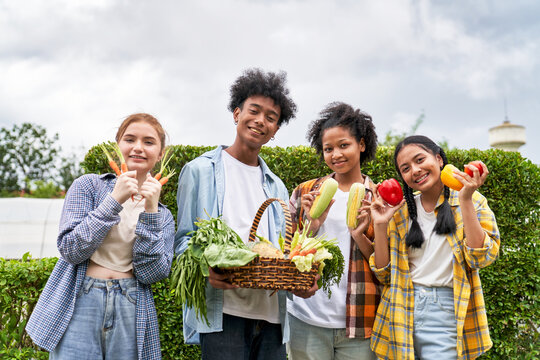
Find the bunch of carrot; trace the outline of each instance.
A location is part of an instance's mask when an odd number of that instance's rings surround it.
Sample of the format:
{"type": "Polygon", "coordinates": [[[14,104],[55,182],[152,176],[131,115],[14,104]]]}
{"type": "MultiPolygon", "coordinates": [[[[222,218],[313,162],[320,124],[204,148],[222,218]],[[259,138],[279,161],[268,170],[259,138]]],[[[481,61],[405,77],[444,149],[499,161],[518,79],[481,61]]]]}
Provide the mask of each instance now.
{"type": "MultiPolygon", "coordinates": [[[[117,176],[128,171],[128,168],[123,155],[117,143],[115,142],[108,142],[104,144],[99,144],[102,150],[106,156],[110,166],[117,176]],[[120,162],[120,167],[119,167],[112,154],[115,154],[118,158],[120,162]]],[[[170,170],[168,166],[167,166],[172,157],[173,157],[171,151],[172,147],[168,146],[165,150],[162,159],[161,159],[159,172],[154,175],[154,178],[159,181],[162,186],[166,184],[170,178],[176,174],[176,170],[170,170]]],[[[133,195],[132,198],[133,201],[133,195]]]]}
{"type": "Polygon", "coordinates": [[[307,235],[310,234],[310,224],[311,223],[307,222],[302,232],[298,230],[294,233],[291,243],[291,250],[288,256],[289,259],[292,259],[296,256],[306,256],[310,254],[315,255],[319,249],[323,249],[328,246],[337,244],[337,239],[327,240],[325,236],[312,237],[307,235]]]}
{"type": "Polygon", "coordinates": [[[317,252],[317,248],[313,248],[306,250],[302,250],[302,244],[297,244],[295,248],[290,252],[289,257],[290,258],[292,259],[295,256],[306,256],[309,254],[314,254],[317,252]]]}

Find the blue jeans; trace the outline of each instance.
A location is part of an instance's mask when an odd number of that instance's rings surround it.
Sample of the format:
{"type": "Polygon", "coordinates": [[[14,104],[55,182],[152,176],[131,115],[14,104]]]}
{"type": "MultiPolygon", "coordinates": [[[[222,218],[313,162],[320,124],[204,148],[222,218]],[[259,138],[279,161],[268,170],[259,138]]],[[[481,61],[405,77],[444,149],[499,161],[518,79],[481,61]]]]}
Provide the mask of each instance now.
{"type": "Polygon", "coordinates": [[[76,300],[74,312],[69,324],[60,342],[50,355],[49,359],[76,359],[80,360],[89,359],[137,359],[135,311],[137,284],[135,278],[112,280],[93,279],[87,276],[76,300]]]}
{"type": "Polygon", "coordinates": [[[453,360],[457,359],[457,324],[454,311],[454,306],[453,289],[444,287],[426,287],[414,285],[415,304],[414,309],[414,324],[413,339],[416,359],[424,359],[453,360]]]}
{"type": "Polygon", "coordinates": [[[377,356],[370,350],[370,339],[350,338],[346,337],[346,329],[341,329],[327,328],[311,325],[289,314],[289,320],[291,333],[290,340],[288,344],[289,360],[375,360],[377,356]]]}
{"type": "Polygon", "coordinates": [[[286,352],[284,344],[282,344],[282,332],[280,324],[273,324],[263,320],[255,320],[223,314],[223,331],[210,333],[201,333],[200,338],[202,357],[203,360],[273,360],[286,359],[286,352]]]}

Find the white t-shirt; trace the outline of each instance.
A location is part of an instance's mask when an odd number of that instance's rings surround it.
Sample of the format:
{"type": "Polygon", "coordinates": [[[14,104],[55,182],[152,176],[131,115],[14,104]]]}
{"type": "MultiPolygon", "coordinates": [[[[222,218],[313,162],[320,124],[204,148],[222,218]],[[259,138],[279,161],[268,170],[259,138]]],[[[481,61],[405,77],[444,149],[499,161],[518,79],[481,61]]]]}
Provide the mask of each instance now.
{"type": "Polygon", "coordinates": [[[339,188],[334,196],[335,201],[331,208],[325,221],[320,228],[317,235],[327,234],[327,239],[337,238],[339,246],[345,260],[344,273],[339,284],[334,284],[331,288],[332,294],[330,300],[324,291],[320,290],[315,293],[312,297],[305,299],[294,296],[293,301],[289,301],[287,305],[288,312],[299,319],[311,325],[327,328],[346,328],[346,303],[350,249],[351,240],[350,233],[346,224],[346,216],[348,196],[349,192],[343,192],[339,188]]]}
{"type": "Polygon", "coordinates": [[[451,247],[446,238],[445,234],[440,235],[435,233],[434,228],[437,220],[434,212],[427,213],[424,209],[420,199],[420,195],[416,195],[415,200],[417,211],[418,222],[423,233],[425,241],[419,249],[409,247],[408,251],[408,255],[410,271],[413,283],[424,286],[433,287],[453,287],[453,253],[451,247]]]}
{"type": "MultiPolygon", "coordinates": [[[[262,186],[262,172],[260,166],[250,166],[243,163],[233,157],[225,151],[222,151],[225,179],[225,188],[222,218],[247,244],[249,237],[249,232],[257,211],[262,203],[267,199],[262,186]]],[[[265,320],[272,323],[280,323],[279,317],[278,298],[276,294],[270,296],[272,291],[257,289],[240,288],[231,290],[224,290],[223,313],[244,318],[265,320]]],[[[257,230],[258,235],[268,238],[268,208],[263,214],[257,230]]]]}

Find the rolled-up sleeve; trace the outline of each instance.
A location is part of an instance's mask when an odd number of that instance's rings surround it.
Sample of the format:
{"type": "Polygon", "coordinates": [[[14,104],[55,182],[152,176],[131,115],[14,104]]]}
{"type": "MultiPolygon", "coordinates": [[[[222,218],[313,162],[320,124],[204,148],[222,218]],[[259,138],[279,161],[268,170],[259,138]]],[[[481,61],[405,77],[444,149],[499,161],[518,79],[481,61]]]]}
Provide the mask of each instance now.
{"type": "Polygon", "coordinates": [[[84,175],[74,181],[67,193],[65,200],[60,222],[60,229],[57,241],[57,246],[60,253],[65,260],[70,263],[76,265],[88,260],[100,245],[107,234],[112,227],[120,222],[119,212],[124,208],[108,194],[94,210],[95,194],[97,188],[95,182],[99,178],[95,175],[84,175]]]}
{"type": "Polygon", "coordinates": [[[381,268],[377,268],[375,264],[375,255],[376,254],[372,253],[369,259],[370,268],[377,278],[381,284],[385,285],[389,285],[390,283],[390,273],[391,275],[390,268],[391,268],[390,261],[385,267],[381,268]]]}
{"type": "Polygon", "coordinates": [[[500,245],[500,236],[495,217],[488,205],[486,198],[478,193],[475,193],[475,207],[478,219],[485,234],[483,246],[480,248],[471,248],[466,245],[466,238],[465,240],[464,253],[465,259],[469,266],[474,269],[484,268],[494,262],[498,257],[500,245]]]}
{"type": "Polygon", "coordinates": [[[175,225],[173,217],[169,210],[160,204],[158,213],[141,213],[135,230],[136,238],[133,248],[133,263],[134,273],[137,279],[143,283],[150,284],[162,280],[168,276],[171,268],[173,253],[173,248],[175,229],[175,225]]]}

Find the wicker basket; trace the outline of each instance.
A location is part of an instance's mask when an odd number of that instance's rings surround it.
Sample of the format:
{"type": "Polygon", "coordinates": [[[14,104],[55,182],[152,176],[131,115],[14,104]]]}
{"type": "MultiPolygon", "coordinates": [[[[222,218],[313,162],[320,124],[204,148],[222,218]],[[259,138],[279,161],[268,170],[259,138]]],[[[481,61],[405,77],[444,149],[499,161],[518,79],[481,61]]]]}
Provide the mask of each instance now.
{"type": "MultiPolygon", "coordinates": [[[[306,272],[301,272],[297,269],[295,264],[288,259],[263,258],[257,257],[249,263],[243,266],[222,269],[223,273],[228,274],[231,283],[246,288],[252,288],[272,290],[307,290],[312,287],[318,268],[318,264],[314,264],[311,270],[306,272]]],[[[292,223],[290,213],[284,201],[274,198],[268,198],[260,207],[256,215],[250,230],[249,241],[256,241],[255,234],[261,218],[264,211],[272,202],[277,201],[281,206],[285,215],[286,227],[284,250],[284,254],[289,254],[292,237],[292,223]]]]}

